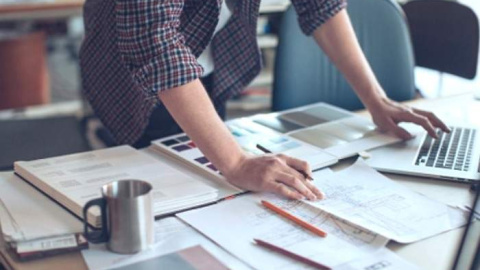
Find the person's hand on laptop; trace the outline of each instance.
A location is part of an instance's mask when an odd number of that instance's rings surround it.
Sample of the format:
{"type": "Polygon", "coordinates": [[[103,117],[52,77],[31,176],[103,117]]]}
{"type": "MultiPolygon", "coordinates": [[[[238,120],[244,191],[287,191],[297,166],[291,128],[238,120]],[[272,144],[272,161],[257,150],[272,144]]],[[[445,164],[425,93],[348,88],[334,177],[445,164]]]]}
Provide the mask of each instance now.
{"type": "Polygon", "coordinates": [[[450,132],[450,129],[436,115],[431,112],[417,109],[395,102],[386,97],[382,97],[371,103],[367,107],[371,114],[374,122],[377,125],[381,131],[394,133],[397,136],[406,140],[412,138],[412,135],[398,124],[402,122],[409,122],[414,123],[423,127],[432,138],[438,138],[435,129],[439,128],[445,132],[450,132]]]}

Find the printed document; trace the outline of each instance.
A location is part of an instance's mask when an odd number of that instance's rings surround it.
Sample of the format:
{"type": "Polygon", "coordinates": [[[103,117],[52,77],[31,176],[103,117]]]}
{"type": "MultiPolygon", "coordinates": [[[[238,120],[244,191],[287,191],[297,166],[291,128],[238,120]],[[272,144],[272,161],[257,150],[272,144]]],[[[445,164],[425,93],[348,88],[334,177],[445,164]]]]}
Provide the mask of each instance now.
{"type": "Polygon", "coordinates": [[[391,239],[401,243],[410,243],[439,234],[466,224],[467,220],[465,212],[428,198],[409,189],[389,179],[366,165],[360,158],[355,164],[348,168],[325,177],[318,177],[314,172],[315,185],[326,194],[326,199],[318,201],[303,201],[306,203],[365,228],[391,239]]]}
{"type": "Polygon", "coordinates": [[[341,265],[334,268],[336,270],[420,270],[419,267],[403,259],[391,251],[386,248],[379,249],[380,250],[358,259],[341,265]]]}
{"type": "Polygon", "coordinates": [[[124,255],[111,252],[106,249],[105,244],[90,244],[90,249],[82,251],[83,257],[89,269],[104,269],[125,266],[138,262],[148,260],[155,257],[174,252],[193,246],[200,245],[230,269],[241,270],[252,269],[210,241],[205,237],[186,224],[174,217],[169,217],[155,222],[155,245],[148,250],[132,255],[124,255]]]}
{"type": "Polygon", "coordinates": [[[72,237],[72,234],[83,232],[83,225],[81,221],[21,179],[10,172],[6,173],[0,173],[0,221],[2,225],[2,230],[5,240],[9,242],[17,242],[63,235],[72,237]]]}
{"type": "Polygon", "coordinates": [[[302,269],[306,266],[296,261],[269,251],[253,243],[254,237],[282,247],[300,255],[308,257],[325,265],[334,266],[342,264],[375,251],[387,244],[388,239],[370,231],[360,228],[333,216],[323,211],[307,205],[300,201],[286,200],[270,194],[248,194],[211,206],[178,214],[178,216],[237,257],[243,260],[252,267],[258,269],[302,269]],[[260,200],[267,200],[317,226],[328,233],[327,237],[323,238],[262,207],[260,200]]]}

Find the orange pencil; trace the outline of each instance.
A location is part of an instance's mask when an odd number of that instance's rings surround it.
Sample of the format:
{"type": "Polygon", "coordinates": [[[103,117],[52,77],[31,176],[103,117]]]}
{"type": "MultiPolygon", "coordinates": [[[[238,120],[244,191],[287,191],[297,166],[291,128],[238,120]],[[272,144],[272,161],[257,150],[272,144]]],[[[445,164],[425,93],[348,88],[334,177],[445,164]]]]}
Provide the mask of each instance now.
{"type": "Polygon", "coordinates": [[[305,221],[293,215],[282,209],[267,201],[263,200],[260,202],[266,207],[276,213],[292,221],[306,229],[322,237],[326,237],[327,235],[328,234],[324,231],[305,221]]]}
{"type": "Polygon", "coordinates": [[[255,243],[260,246],[270,250],[276,252],[293,259],[306,264],[315,268],[323,270],[330,270],[331,268],[327,266],[317,262],[305,257],[299,255],[282,248],[274,245],[265,241],[258,239],[254,239],[255,243]]]}

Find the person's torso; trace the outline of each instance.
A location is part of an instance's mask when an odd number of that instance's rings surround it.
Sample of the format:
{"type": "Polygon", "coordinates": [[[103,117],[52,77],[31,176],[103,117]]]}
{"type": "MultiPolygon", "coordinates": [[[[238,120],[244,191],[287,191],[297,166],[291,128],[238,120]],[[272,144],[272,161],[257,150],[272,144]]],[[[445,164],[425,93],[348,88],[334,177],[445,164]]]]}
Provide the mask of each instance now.
{"type": "MultiPolygon", "coordinates": [[[[149,92],[144,90],[133,80],[131,71],[123,60],[123,55],[118,51],[117,16],[121,16],[116,9],[118,2],[134,1],[136,0],[87,0],[84,7],[84,19],[86,34],[80,53],[80,62],[82,73],[83,92],[97,114],[108,128],[116,132],[116,141],[120,143],[131,143],[140,135],[147,124],[151,112],[155,106],[159,105],[156,92],[149,92]]],[[[232,14],[225,25],[213,38],[213,34],[218,22],[222,0],[173,0],[165,1],[157,0],[158,4],[154,5],[155,0],[151,0],[149,4],[161,9],[163,5],[170,1],[183,4],[177,31],[183,36],[183,41],[190,49],[193,55],[198,58],[208,45],[212,45],[212,55],[215,66],[213,81],[214,87],[210,95],[213,102],[225,102],[228,98],[241,92],[246,85],[257,76],[261,68],[261,59],[256,38],[256,26],[259,9],[260,0],[237,0],[231,8],[232,14]]]]}

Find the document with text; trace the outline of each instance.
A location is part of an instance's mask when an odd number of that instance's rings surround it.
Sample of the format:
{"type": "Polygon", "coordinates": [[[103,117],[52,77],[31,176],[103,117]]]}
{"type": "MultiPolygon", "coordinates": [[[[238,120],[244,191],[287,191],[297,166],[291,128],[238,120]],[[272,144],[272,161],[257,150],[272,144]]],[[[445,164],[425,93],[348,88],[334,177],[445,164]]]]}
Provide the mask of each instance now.
{"type": "Polygon", "coordinates": [[[306,204],[301,201],[288,200],[269,194],[249,194],[211,206],[200,209],[178,214],[180,218],[194,227],[228,251],[244,261],[252,267],[258,269],[301,269],[306,266],[296,261],[264,249],[254,244],[253,239],[257,238],[282,247],[294,253],[307,257],[320,263],[331,267],[351,261],[382,248],[387,243],[388,239],[368,230],[362,229],[352,224],[306,204]],[[260,204],[260,200],[266,200],[318,227],[327,232],[328,236],[324,238],[317,235],[266,209],[260,204]]]}
{"type": "Polygon", "coordinates": [[[317,177],[314,172],[315,185],[326,194],[326,199],[318,201],[303,201],[306,203],[330,213],[335,216],[342,218],[400,243],[409,243],[424,239],[461,226],[467,223],[467,217],[465,212],[442,203],[428,198],[405,187],[389,179],[368,166],[360,159],[348,168],[323,177],[317,177]]]}
{"type": "MultiPolygon", "coordinates": [[[[129,146],[116,147],[87,152],[25,162],[14,162],[15,172],[23,178],[80,217],[82,217],[82,208],[89,200],[101,197],[101,187],[113,181],[129,179],[135,179],[149,182],[153,187],[154,214],[159,215],[215,201],[217,197],[217,190],[191,177],[177,169],[129,146]]],[[[100,226],[99,208],[91,208],[88,214],[88,222],[95,226],[100,226]]]]}

